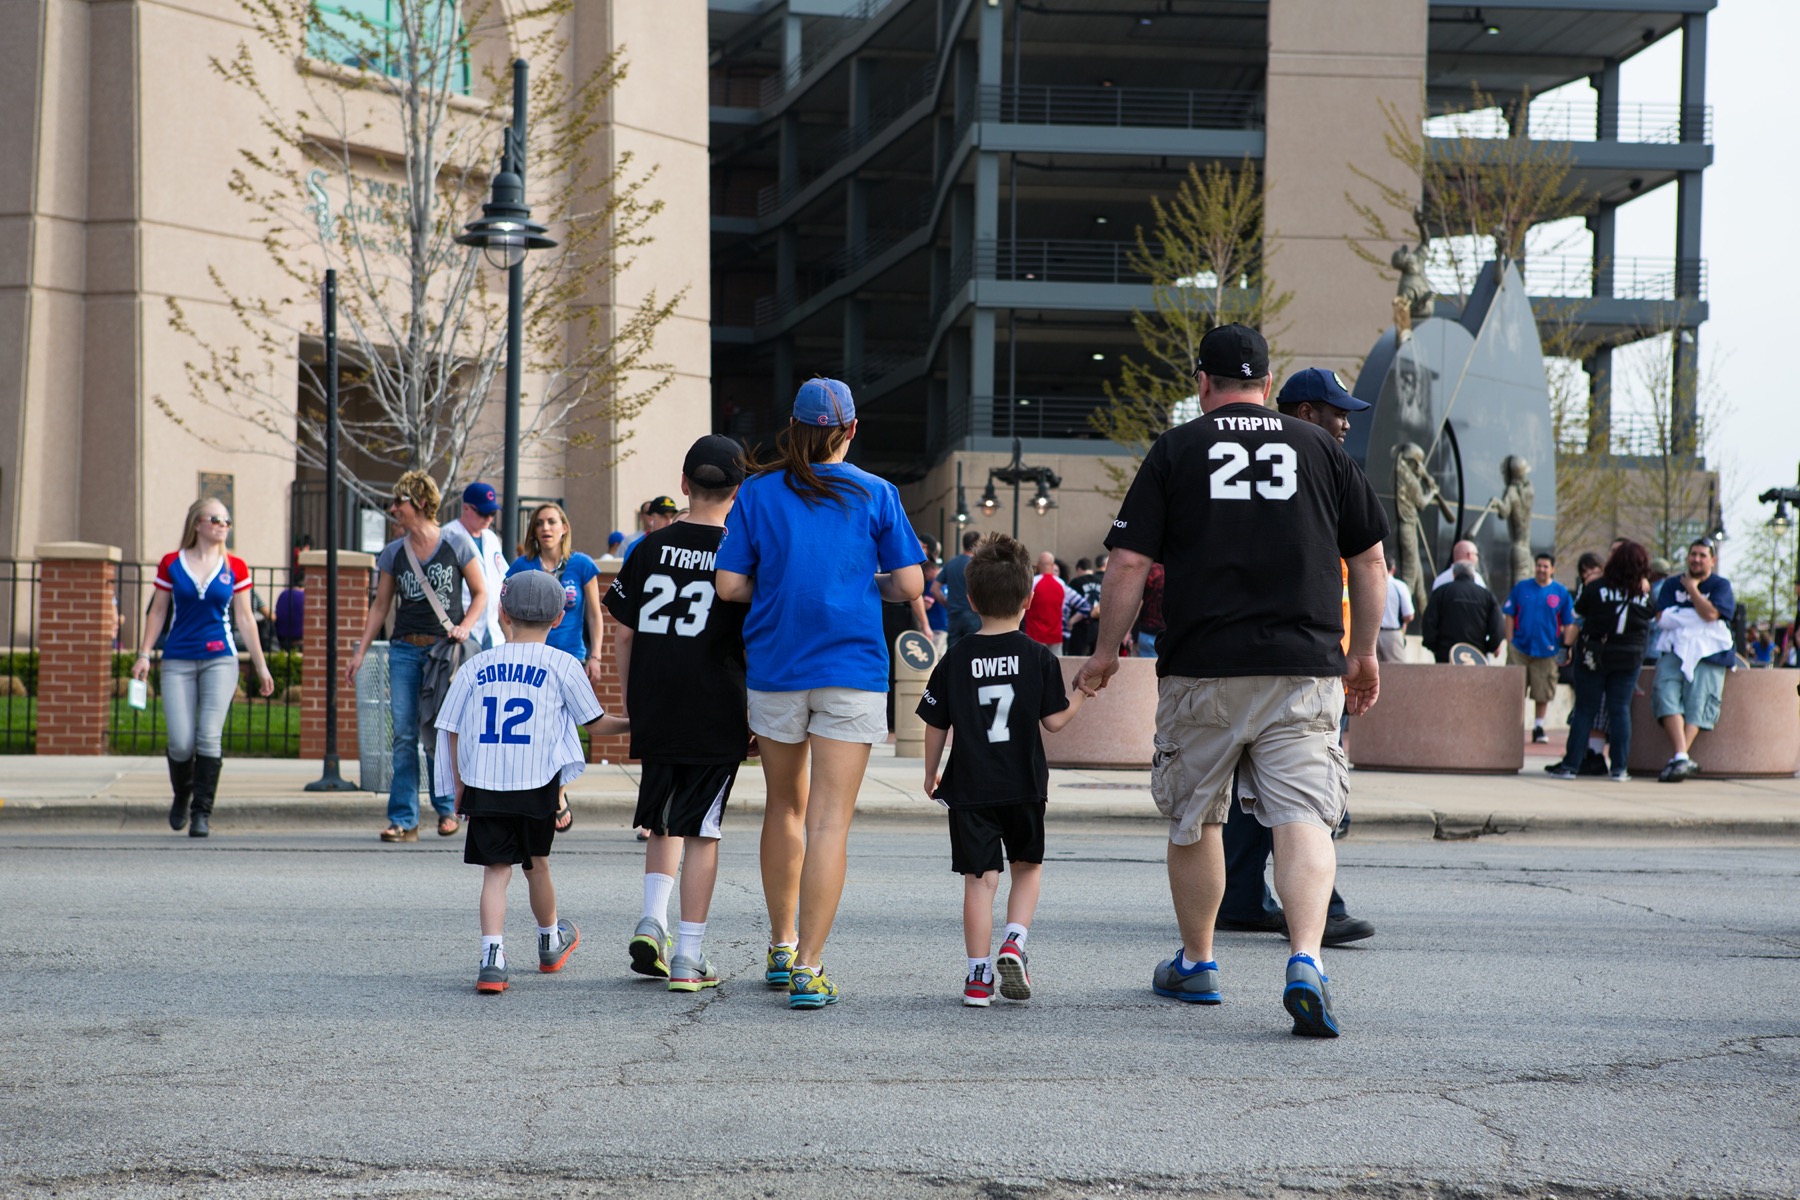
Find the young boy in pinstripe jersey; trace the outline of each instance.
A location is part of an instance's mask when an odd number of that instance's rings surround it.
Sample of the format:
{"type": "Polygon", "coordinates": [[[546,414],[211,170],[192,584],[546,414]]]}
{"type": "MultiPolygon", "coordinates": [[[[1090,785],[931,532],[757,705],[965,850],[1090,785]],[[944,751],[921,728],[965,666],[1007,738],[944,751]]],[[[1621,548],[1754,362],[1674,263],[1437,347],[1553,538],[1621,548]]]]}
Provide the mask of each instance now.
{"type": "Polygon", "coordinates": [[[597,735],[629,733],[628,720],[606,716],[578,662],[547,644],[548,631],[562,619],[565,597],[562,582],[545,572],[531,571],[511,576],[502,588],[500,603],[507,643],[476,656],[458,670],[438,714],[437,787],[456,798],[456,811],[469,819],[464,862],[485,867],[480,906],[482,949],[476,992],[495,995],[509,986],[503,939],[507,888],[514,863],[523,866],[536,923],[540,971],[559,972],[580,940],[574,923],[558,918],[547,858],[552,843],[559,791],[586,769],[576,726],[584,723],[597,735]]]}

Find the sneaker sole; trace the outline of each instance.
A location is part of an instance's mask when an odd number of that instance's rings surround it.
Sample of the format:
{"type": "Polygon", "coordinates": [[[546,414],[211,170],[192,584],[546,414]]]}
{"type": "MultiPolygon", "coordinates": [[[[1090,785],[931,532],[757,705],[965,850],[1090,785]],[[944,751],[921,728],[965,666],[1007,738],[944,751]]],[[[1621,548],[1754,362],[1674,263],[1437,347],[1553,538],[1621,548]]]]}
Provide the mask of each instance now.
{"type": "Polygon", "coordinates": [[[668,987],[668,991],[690,993],[697,992],[705,988],[718,987],[718,978],[708,979],[681,979],[671,978],[668,987]]]}
{"type": "Polygon", "coordinates": [[[823,1007],[837,1002],[837,996],[799,995],[789,995],[789,1007],[795,1009],[814,1009],[823,1007]]]}
{"type": "Polygon", "coordinates": [[[1338,1037],[1339,1032],[1336,1022],[1325,1009],[1322,997],[1318,991],[1303,983],[1289,983],[1285,988],[1283,999],[1284,1006],[1294,1020],[1293,1033],[1300,1036],[1321,1037],[1338,1037]]]}
{"type": "Polygon", "coordinates": [[[1031,997],[1032,991],[1028,975],[1022,962],[1003,956],[996,963],[996,969],[1001,979],[999,990],[1003,997],[1013,1000],[1026,1000],[1031,997]]]}
{"type": "Polygon", "coordinates": [[[505,982],[477,982],[475,989],[478,994],[498,994],[507,990],[509,984],[505,982]]]}
{"type": "Polygon", "coordinates": [[[963,1005],[971,1007],[987,1007],[991,1006],[991,997],[973,996],[965,993],[962,1000],[963,1005]]]}
{"type": "Polygon", "coordinates": [[[575,936],[563,949],[561,955],[552,962],[547,963],[540,959],[540,972],[545,973],[554,973],[561,970],[574,950],[580,943],[579,931],[575,931],[575,936]]]}
{"type": "Polygon", "coordinates": [[[792,973],[784,971],[765,971],[765,981],[771,988],[788,988],[792,973]]]}
{"type": "Polygon", "coordinates": [[[652,939],[646,938],[634,937],[628,947],[632,971],[641,975],[663,978],[668,977],[668,968],[661,949],[652,939]]]}
{"type": "Polygon", "coordinates": [[[1178,992],[1153,985],[1153,992],[1158,995],[1179,1000],[1185,1002],[1206,1005],[1218,1005],[1222,1003],[1222,992],[1178,992]]]}

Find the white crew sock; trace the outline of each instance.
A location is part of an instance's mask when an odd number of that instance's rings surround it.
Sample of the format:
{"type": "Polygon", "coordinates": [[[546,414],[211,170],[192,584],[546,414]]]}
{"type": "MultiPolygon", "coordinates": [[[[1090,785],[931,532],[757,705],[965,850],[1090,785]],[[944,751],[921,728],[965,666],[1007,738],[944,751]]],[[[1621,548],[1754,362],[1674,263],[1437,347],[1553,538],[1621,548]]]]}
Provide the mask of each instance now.
{"type": "Polygon", "coordinates": [[[1028,936],[1028,928],[1021,924],[1010,922],[1006,924],[1003,936],[1003,942],[1009,940],[1016,941],[1022,950],[1025,946],[1028,936]]]}
{"type": "Polygon", "coordinates": [[[495,965],[504,968],[506,964],[503,946],[503,937],[483,935],[481,939],[481,953],[479,961],[480,965],[486,965],[489,953],[491,948],[498,951],[495,965]]]}
{"type": "Polygon", "coordinates": [[[978,978],[988,981],[992,980],[991,962],[990,957],[972,958],[967,959],[968,967],[967,978],[978,978]]]}
{"type": "Polygon", "coordinates": [[[706,922],[679,921],[675,954],[697,960],[701,957],[701,946],[706,927],[706,922]]]}
{"type": "Polygon", "coordinates": [[[1671,761],[1685,761],[1689,759],[1689,755],[1685,750],[1677,753],[1672,757],[1671,761]]]}
{"type": "Polygon", "coordinates": [[[1292,956],[1310,962],[1322,977],[1328,977],[1322,962],[1322,956],[1319,954],[1310,954],[1303,953],[1292,956]]]}
{"type": "Polygon", "coordinates": [[[1180,957],[1179,969],[1184,972],[1190,973],[1205,965],[1205,962],[1198,962],[1190,959],[1186,956],[1184,948],[1180,957]]]}
{"type": "Polygon", "coordinates": [[[548,937],[553,945],[559,945],[561,940],[558,927],[553,925],[549,927],[537,926],[539,937],[548,937]]]}
{"type": "Polygon", "coordinates": [[[1588,741],[1588,748],[1590,752],[1598,754],[1603,752],[1605,748],[1605,743],[1603,737],[1596,735],[1590,735],[1588,741]]]}
{"type": "Polygon", "coordinates": [[[644,877],[644,899],[643,916],[653,918],[666,928],[668,921],[668,907],[675,881],[672,876],[658,873],[646,873],[644,877]]]}

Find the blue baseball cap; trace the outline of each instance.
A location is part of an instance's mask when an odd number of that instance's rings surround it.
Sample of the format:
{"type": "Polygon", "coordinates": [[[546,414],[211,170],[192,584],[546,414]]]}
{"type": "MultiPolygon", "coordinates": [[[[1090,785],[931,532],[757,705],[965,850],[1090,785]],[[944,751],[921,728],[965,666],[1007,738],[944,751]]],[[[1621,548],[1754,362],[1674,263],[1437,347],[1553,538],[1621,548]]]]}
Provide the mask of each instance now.
{"type": "Polygon", "coordinates": [[[1277,405],[1296,405],[1302,403],[1326,404],[1343,411],[1356,412],[1370,409],[1372,405],[1351,395],[1334,372],[1320,368],[1308,368],[1297,372],[1284,383],[1276,398],[1277,405]]]}
{"type": "Polygon", "coordinates": [[[495,490],[491,485],[477,481],[469,484],[463,491],[462,501],[484,516],[496,514],[500,508],[500,503],[495,490]]]}
{"type": "Polygon", "coordinates": [[[625,536],[621,531],[615,530],[610,533],[607,540],[608,547],[621,543],[625,540],[625,536]]]}
{"type": "Polygon", "coordinates": [[[792,415],[795,420],[803,424],[821,426],[846,426],[856,418],[855,406],[849,386],[838,380],[820,377],[807,380],[802,384],[795,398],[792,415]]]}

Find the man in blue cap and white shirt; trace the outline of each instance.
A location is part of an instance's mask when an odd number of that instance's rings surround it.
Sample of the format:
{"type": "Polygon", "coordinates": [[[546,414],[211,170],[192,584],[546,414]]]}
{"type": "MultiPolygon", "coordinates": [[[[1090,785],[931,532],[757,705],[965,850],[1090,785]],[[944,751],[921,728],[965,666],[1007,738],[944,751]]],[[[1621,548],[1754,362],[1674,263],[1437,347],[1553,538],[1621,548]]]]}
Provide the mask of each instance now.
{"type": "MultiPolygon", "coordinates": [[[[1226,862],[1226,887],[1215,926],[1221,929],[1286,933],[1286,916],[1268,888],[1264,873],[1273,847],[1271,832],[1240,806],[1233,804],[1223,834],[1226,862]]],[[[1351,395],[1331,371],[1307,367],[1289,378],[1275,398],[1279,412],[1321,427],[1341,444],[1348,435],[1351,413],[1365,411],[1373,406],[1351,395]]],[[[1371,922],[1351,916],[1334,885],[1329,901],[1322,945],[1338,946],[1370,937],[1376,932],[1371,922]]],[[[1345,566],[1345,631],[1348,638],[1348,574],[1345,566]]]]}
{"type": "MultiPolygon", "coordinates": [[[[491,529],[501,505],[494,486],[476,480],[467,485],[463,492],[459,522],[475,544],[479,561],[487,584],[489,597],[475,641],[485,650],[504,644],[505,637],[499,621],[501,588],[506,576],[508,561],[498,535],[491,529]]],[[[463,601],[465,612],[470,602],[468,588],[465,583],[463,601]]]]}

